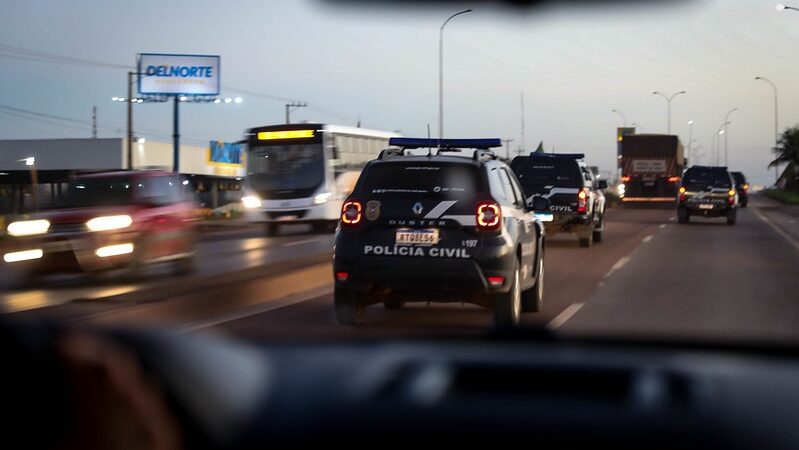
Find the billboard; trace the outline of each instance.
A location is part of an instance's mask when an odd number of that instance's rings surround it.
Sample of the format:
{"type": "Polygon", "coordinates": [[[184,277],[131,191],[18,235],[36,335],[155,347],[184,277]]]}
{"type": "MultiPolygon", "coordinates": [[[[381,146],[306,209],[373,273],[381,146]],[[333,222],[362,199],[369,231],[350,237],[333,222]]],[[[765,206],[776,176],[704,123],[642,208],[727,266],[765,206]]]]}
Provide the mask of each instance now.
{"type": "Polygon", "coordinates": [[[242,164],[243,144],[239,143],[228,143],[221,141],[210,141],[208,161],[211,164],[221,164],[240,165],[242,164]]]}
{"type": "Polygon", "coordinates": [[[138,92],[142,95],[218,95],[220,91],[220,55],[193,55],[144,53],[139,55],[138,66],[138,92]]]}

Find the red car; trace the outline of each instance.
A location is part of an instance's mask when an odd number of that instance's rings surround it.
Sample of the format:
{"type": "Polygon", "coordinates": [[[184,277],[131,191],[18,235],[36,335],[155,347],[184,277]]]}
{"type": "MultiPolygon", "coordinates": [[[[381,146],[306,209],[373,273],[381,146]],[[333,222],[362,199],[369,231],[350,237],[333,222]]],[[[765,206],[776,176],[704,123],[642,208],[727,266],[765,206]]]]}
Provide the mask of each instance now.
{"type": "Polygon", "coordinates": [[[1,247],[5,268],[17,274],[38,274],[56,272],[90,272],[108,269],[127,268],[136,273],[143,265],[174,260],[182,271],[192,270],[194,261],[195,233],[192,218],[196,203],[185,181],[173,173],[160,171],[120,171],[79,176],[68,183],[68,188],[58,208],[44,211],[7,224],[7,236],[1,247]]]}

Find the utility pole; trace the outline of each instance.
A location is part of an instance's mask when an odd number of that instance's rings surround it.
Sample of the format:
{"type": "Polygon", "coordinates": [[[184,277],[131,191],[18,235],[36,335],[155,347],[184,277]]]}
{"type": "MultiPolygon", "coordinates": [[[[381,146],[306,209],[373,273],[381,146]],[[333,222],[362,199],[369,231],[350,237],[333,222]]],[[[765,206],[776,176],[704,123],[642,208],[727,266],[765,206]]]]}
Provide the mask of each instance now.
{"type": "Polygon", "coordinates": [[[132,142],[133,138],[132,121],[132,106],[133,102],[132,99],[133,95],[132,93],[133,77],[136,72],[130,71],[128,72],[127,93],[127,166],[128,171],[133,169],[132,158],[132,142]]]}
{"type": "Polygon", "coordinates": [[[97,107],[93,105],[92,112],[92,138],[95,139],[97,138],[97,107]]]}
{"type": "Polygon", "coordinates": [[[510,153],[509,144],[513,142],[515,140],[511,139],[504,139],[503,142],[505,143],[506,147],[506,160],[509,160],[510,158],[510,153]]]}
{"type": "Polygon", "coordinates": [[[290,113],[292,110],[292,108],[295,109],[302,107],[307,107],[307,103],[305,102],[297,102],[293,101],[291,102],[286,104],[285,107],[285,116],[286,124],[290,124],[290,113]]]}
{"type": "Polygon", "coordinates": [[[179,143],[180,139],[179,128],[179,105],[180,101],[179,96],[175,95],[174,97],[173,136],[173,173],[179,173],[179,143]]]}
{"type": "Polygon", "coordinates": [[[520,97],[521,119],[521,139],[520,148],[524,147],[526,143],[525,134],[525,118],[524,97],[524,93],[522,89],[520,97]]]}

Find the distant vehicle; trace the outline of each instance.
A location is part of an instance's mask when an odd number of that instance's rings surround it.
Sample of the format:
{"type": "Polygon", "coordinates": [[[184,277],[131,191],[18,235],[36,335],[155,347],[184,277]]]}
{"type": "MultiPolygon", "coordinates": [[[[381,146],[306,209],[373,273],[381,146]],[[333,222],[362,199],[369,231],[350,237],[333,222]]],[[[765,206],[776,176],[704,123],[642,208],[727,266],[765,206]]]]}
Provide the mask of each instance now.
{"type": "Polygon", "coordinates": [[[268,126],[250,129],[247,135],[246,173],[243,202],[248,221],[265,223],[267,236],[277,235],[282,224],[311,224],[319,230],[334,230],[343,200],[349,195],[360,172],[366,162],[374,158],[387,146],[389,138],[398,133],[315,123],[311,124],[289,124],[268,126]]]}
{"type": "Polygon", "coordinates": [[[91,272],[108,269],[126,268],[135,274],[146,264],[171,261],[176,262],[181,272],[189,271],[194,267],[195,249],[195,232],[192,219],[197,204],[192,194],[180,178],[171,172],[153,171],[120,171],[79,176],[68,183],[66,194],[57,207],[22,219],[10,222],[7,227],[8,238],[1,243],[5,269],[15,271],[20,275],[36,275],[54,272],[91,272]]]}
{"type": "Polygon", "coordinates": [[[684,149],[677,136],[673,135],[644,134],[623,135],[621,143],[621,152],[622,184],[619,189],[622,202],[630,204],[671,204],[676,197],[682,173],[685,166],[684,149]]]}
{"type": "Polygon", "coordinates": [[[739,206],[746,209],[748,202],[748,196],[749,184],[746,179],[742,172],[732,172],[732,175],[735,182],[735,188],[738,195],[739,202],[739,206]]]}
{"type": "Polygon", "coordinates": [[[600,190],[608,188],[606,180],[596,180],[592,172],[583,161],[584,154],[551,154],[540,152],[534,152],[527,156],[519,156],[513,159],[510,165],[520,182],[529,201],[538,197],[546,198],[550,203],[551,217],[546,217],[544,222],[548,235],[554,235],[558,233],[572,233],[577,235],[581,247],[590,247],[593,242],[601,242],[603,237],[605,205],[605,197],[600,190]]]}
{"type": "Polygon", "coordinates": [[[707,218],[725,217],[728,225],[736,224],[738,198],[732,175],[728,171],[726,167],[703,166],[692,166],[684,172],[677,200],[677,214],[679,223],[688,223],[691,216],[701,216],[707,218]]]}
{"type": "Polygon", "coordinates": [[[533,212],[547,209],[548,202],[539,198],[536,205],[527,202],[513,172],[488,149],[501,146],[500,139],[456,139],[434,140],[437,154],[409,156],[404,151],[429,146],[429,139],[393,138],[389,144],[398,147],[385,150],[365,167],[351,196],[342,205],[340,229],[336,237],[334,261],[335,291],[335,312],[339,324],[356,324],[367,305],[382,303],[389,309],[399,308],[407,301],[468,302],[491,309],[498,327],[518,323],[522,311],[537,311],[542,308],[544,263],[544,228],[533,212]]]}

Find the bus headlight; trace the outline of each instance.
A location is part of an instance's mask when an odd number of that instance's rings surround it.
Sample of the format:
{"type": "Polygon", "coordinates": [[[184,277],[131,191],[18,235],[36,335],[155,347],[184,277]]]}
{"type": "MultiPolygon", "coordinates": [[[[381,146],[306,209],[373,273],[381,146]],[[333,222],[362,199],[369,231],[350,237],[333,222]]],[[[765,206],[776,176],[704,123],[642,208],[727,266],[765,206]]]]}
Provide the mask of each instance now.
{"type": "Polygon", "coordinates": [[[258,197],[254,196],[244,196],[241,200],[245,208],[251,209],[256,208],[258,208],[262,206],[262,202],[261,201],[258,197]]]}
{"type": "Polygon", "coordinates": [[[10,223],[7,227],[8,234],[12,236],[28,236],[48,233],[47,232],[50,226],[50,222],[46,220],[29,220],[25,221],[18,221],[10,223]]]}
{"type": "Polygon", "coordinates": [[[323,204],[325,203],[331,198],[332,194],[331,192],[326,192],[318,194],[314,198],[314,204],[319,205],[319,204],[323,204]]]}

